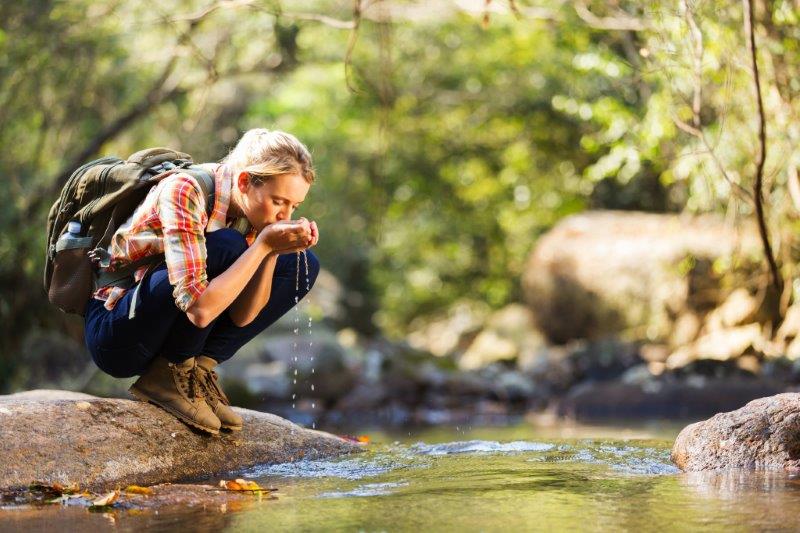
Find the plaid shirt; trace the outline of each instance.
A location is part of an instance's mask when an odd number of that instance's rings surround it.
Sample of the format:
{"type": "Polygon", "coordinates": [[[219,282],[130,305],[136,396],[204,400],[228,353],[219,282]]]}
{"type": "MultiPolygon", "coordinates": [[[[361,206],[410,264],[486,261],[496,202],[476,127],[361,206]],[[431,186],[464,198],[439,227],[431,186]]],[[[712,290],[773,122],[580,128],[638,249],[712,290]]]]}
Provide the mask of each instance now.
{"type": "MultiPolygon", "coordinates": [[[[154,186],[126,223],[115,232],[108,250],[111,255],[110,271],[147,256],[164,253],[167,266],[169,283],[174,287],[173,294],[177,306],[184,312],[197,300],[207,286],[205,233],[240,224],[240,219],[228,220],[227,213],[230,201],[233,181],[233,174],[227,166],[215,164],[205,166],[213,172],[215,179],[215,198],[214,209],[210,217],[206,213],[205,200],[194,178],[184,173],[177,173],[167,177],[154,186]]],[[[118,301],[128,290],[120,287],[102,287],[93,294],[94,298],[105,301],[106,309],[112,310],[118,301]]],[[[135,271],[134,278],[137,283],[145,276],[149,265],[145,265],[135,271]]],[[[252,244],[257,232],[248,224],[249,230],[246,235],[248,245],[252,244]]]]}

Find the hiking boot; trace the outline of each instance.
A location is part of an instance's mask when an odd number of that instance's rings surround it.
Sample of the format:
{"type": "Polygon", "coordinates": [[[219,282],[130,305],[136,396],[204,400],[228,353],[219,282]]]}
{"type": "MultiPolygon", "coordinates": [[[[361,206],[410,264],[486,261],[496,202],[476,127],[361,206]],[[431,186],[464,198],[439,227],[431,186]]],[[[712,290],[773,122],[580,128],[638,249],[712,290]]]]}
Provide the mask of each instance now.
{"type": "Polygon", "coordinates": [[[152,362],[148,368],[128,390],[138,399],[155,404],[189,425],[212,434],[219,434],[220,421],[206,402],[203,395],[203,388],[195,358],[191,358],[181,363],[171,363],[162,357],[158,356],[152,362]]]}
{"type": "Polygon", "coordinates": [[[197,365],[204,391],[206,401],[214,413],[220,420],[222,428],[234,431],[242,430],[243,420],[241,416],[236,413],[231,409],[229,400],[220,387],[217,374],[213,369],[219,363],[215,360],[206,356],[198,356],[196,359],[197,365]]]}

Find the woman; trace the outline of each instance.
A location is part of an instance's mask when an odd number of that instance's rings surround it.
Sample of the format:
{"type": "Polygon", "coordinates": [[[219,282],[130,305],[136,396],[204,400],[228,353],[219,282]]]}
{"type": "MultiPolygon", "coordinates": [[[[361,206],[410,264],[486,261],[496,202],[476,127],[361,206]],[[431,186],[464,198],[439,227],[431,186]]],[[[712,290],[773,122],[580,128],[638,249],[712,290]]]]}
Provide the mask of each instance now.
{"type": "Polygon", "coordinates": [[[178,172],[157,183],[129,219],[115,233],[110,245],[111,271],[163,251],[164,261],[153,267],[144,266],[135,271],[133,287],[102,286],[94,294],[85,314],[85,342],[98,368],[115,377],[141,376],[129,389],[136,398],[156,404],[188,424],[215,435],[220,429],[241,430],[242,418],[231,409],[213,367],[233,356],[237,350],[293,307],[307,292],[305,286],[296,291],[296,252],[307,251],[309,289],[319,272],[319,262],[308,249],[318,243],[319,233],[315,222],[291,219],[293,211],[303,202],[316,176],[308,149],[298,140],[285,132],[256,129],[246,132],[231,153],[219,164],[202,165],[214,176],[214,209],[208,216],[202,189],[191,175],[178,172]]]}

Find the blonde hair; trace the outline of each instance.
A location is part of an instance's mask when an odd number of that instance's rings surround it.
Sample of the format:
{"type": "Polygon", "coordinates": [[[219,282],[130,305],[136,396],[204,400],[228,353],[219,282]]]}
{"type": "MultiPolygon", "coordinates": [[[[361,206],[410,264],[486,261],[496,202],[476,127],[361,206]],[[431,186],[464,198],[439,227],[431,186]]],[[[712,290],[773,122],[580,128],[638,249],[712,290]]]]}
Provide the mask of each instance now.
{"type": "Polygon", "coordinates": [[[221,162],[232,168],[236,174],[243,171],[249,174],[253,183],[259,185],[274,176],[290,173],[299,173],[308,183],[314,183],[315,175],[310,153],[306,146],[294,136],[288,133],[276,130],[272,131],[262,128],[247,130],[233,149],[221,162]]]}

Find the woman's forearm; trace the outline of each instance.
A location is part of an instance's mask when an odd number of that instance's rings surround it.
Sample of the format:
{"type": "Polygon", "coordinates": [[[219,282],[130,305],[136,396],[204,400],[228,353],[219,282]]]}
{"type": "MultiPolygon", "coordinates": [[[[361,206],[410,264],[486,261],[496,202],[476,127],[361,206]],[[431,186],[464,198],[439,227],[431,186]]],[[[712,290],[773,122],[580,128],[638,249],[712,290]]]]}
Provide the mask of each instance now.
{"type": "Polygon", "coordinates": [[[259,266],[254,275],[228,309],[229,315],[236,326],[242,327],[250,323],[266,305],[269,299],[271,292],[272,281],[277,261],[278,254],[273,253],[267,255],[259,266]]]}
{"type": "Polygon", "coordinates": [[[212,279],[201,295],[186,311],[187,316],[192,323],[198,327],[206,327],[224,311],[228,308],[244,289],[271,251],[265,244],[257,242],[251,246],[224,272],[212,279]]]}

